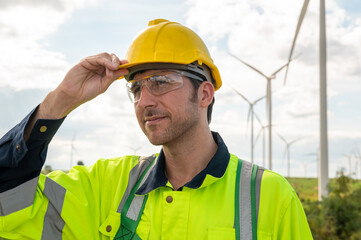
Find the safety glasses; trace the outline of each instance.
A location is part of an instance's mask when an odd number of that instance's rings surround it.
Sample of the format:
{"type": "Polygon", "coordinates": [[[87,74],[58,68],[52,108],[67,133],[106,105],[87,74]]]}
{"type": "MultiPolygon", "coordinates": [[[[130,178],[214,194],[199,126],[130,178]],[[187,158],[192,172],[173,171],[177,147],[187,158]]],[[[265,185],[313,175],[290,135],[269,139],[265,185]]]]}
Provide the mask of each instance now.
{"type": "Polygon", "coordinates": [[[174,70],[161,70],[150,75],[141,77],[137,77],[137,76],[126,84],[128,95],[132,103],[134,103],[139,101],[141,97],[142,87],[146,86],[149,92],[153,95],[158,96],[174,90],[183,87],[183,76],[202,81],[204,80],[202,78],[189,72],[174,70]]]}

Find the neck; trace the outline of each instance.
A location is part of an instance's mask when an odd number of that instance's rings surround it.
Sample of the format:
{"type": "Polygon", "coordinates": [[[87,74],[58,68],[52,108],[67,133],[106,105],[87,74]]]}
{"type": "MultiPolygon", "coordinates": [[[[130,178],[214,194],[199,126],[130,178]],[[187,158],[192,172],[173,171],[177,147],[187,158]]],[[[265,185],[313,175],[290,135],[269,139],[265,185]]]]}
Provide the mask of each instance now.
{"type": "Polygon", "coordinates": [[[163,151],[165,156],[166,166],[166,173],[169,181],[172,185],[174,189],[178,189],[191,180],[206,167],[216,152],[218,147],[213,138],[208,125],[202,128],[198,127],[187,133],[175,142],[163,146],[163,151]]]}

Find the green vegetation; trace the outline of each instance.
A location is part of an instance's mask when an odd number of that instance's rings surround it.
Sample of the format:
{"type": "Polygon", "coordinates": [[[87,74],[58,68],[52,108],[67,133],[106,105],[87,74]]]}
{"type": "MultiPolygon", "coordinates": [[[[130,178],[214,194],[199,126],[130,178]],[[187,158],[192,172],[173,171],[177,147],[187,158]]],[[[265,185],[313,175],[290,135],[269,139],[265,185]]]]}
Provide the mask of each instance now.
{"type": "Polygon", "coordinates": [[[297,192],[304,207],[314,239],[321,240],[336,240],[340,239],[345,240],[352,240],[361,239],[361,206],[360,202],[361,198],[361,181],[353,179],[347,176],[342,171],[338,173],[337,178],[331,180],[329,186],[329,197],[325,198],[321,201],[317,201],[317,179],[303,178],[289,178],[288,180],[297,192]]]}
{"type": "Polygon", "coordinates": [[[293,187],[297,193],[300,199],[304,200],[317,201],[318,197],[318,179],[316,178],[287,178],[287,179],[293,187]]]}

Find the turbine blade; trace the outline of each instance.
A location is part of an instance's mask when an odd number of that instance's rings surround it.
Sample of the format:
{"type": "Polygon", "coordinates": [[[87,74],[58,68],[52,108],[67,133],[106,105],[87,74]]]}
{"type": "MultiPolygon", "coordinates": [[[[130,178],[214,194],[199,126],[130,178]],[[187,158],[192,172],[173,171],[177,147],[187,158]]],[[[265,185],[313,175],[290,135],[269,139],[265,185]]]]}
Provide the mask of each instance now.
{"type": "Polygon", "coordinates": [[[302,53],[299,54],[295,57],[289,60],[287,64],[283,66],[287,66],[285,74],[284,82],[284,86],[286,84],[287,74],[288,76],[289,65],[292,61],[296,59],[303,54],[300,54],[302,53]]]}
{"type": "Polygon", "coordinates": [[[259,101],[265,98],[267,96],[263,96],[259,98],[254,101],[253,104],[255,104],[259,101]]]}
{"type": "Polygon", "coordinates": [[[248,123],[251,116],[253,110],[251,105],[248,111],[247,117],[247,121],[248,123]]]}
{"type": "Polygon", "coordinates": [[[282,163],[283,165],[286,157],[286,156],[288,148],[288,146],[286,145],[284,153],[282,159],[282,163]]]}
{"type": "Polygon", "coordinates": [[[247,103],[251,105],[251,102],[242,94],[234,88],[231,86],[230,86],[232,90],[236,92],[236,94],[242,97],[247,103]]]}
{"type": "Polygon", "coordinates": [[[254,115],[257,120],[261,126],[263,129],[264,127],[264,126],[261,121],[257,114],[254,112],[253,113],[254,115]]]}
{"type": "Polygon", "coordinates": [[[300,137],[290,142],[289,145],[290,145],[299,141],[304,138],[302,137],[300,137]]]}
{"type": "Polygon", "coordinates": [[[281,135],[277,133],[277,134],[288,146],[288,143],[285,138],[281,136],[281,135]]]}
{"type": "Polygon", "coordinates": [[[266,78],[266,79],[270,78],[267,76],[259,70],[251,65],[247,63],[231,53],[228,52],[228,54],[242,63],[255,71],[266,78]]]}
{"type": "MultiPolygon", "coordinates": [[[[302,24],[304,18],[307,11],[308,3],[309,5],[309,0],[304,0],[304,2],[299,16],[297,25],[295,33],[292,44],[288,60],[288,64],[290,62],[292,57],[295,46],[296,41],[302,24]]],[[[288,73],[289,65],[287,65],[285,76],[284,85],[286,82],[287,75],[288,73]]]]}
{"type": "Polygon", "coordinates": [[[256,138],[254,144],[255,146],[257,142],[259,137],[263,131],[265,129],[261,127],[256,136],[256,138]]]}
{"type": "Polygon", "coordinates": [[[251,110],[251,105],[250,105],[247,116],[247,122],[246,127],[248,131],[249,121],[251,110]]]}
{"type": "Polygon", "coordinates": [[[289,65],[290,62],[288,62],[282,66],[273,73],[272,72],[272,76],[274,76],[284,68],[289,65]]]}

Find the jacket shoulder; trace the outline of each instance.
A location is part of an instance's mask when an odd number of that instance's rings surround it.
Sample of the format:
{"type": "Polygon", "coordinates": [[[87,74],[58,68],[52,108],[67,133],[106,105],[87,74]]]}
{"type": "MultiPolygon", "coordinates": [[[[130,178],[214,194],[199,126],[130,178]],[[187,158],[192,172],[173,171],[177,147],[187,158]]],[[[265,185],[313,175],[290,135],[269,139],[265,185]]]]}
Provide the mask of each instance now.
{"type": "Polygon", "coordinates": [[[261,234],[269,234],[279,239],[280,236],[288,236],[289,238],[284,239],[310,239],[310,232],[301,202],[293,188],[285,178],[279,174],[269,170],[265,170],[263,176],[261,184],[260,203],[259,208],[258,231],[261,234]],[[305,238],[299,237],[304,236],[305,238]]]}

